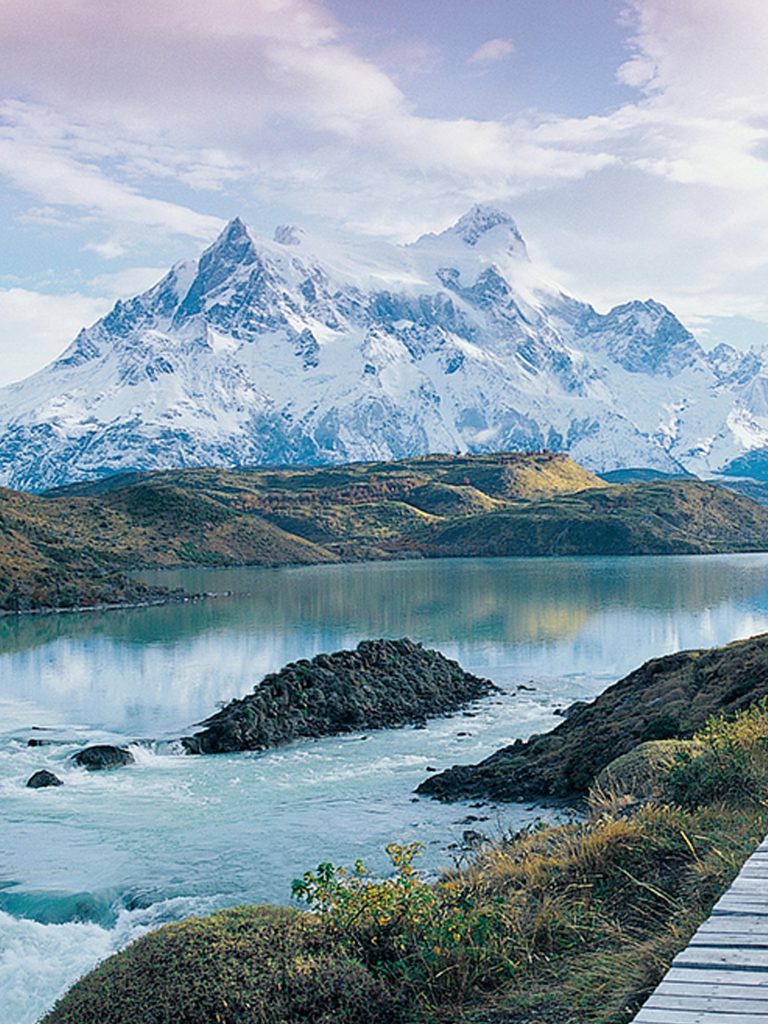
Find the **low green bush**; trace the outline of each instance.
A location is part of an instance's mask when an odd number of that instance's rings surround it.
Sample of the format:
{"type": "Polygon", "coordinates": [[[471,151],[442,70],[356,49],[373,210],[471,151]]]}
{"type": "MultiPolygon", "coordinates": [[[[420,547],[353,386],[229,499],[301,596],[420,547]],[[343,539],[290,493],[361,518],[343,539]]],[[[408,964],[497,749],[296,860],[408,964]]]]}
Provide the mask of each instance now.
{"type": "Polygon", "coordinates": [[[665,783],[671,766],[675,763],[678,756],[692,746],[692,741],[672,739],[645,741],[612,761],[599,772],[590,790],[588,798],[591,804],[607,798],[649,798],[658,794],[665,783]]]}
{"type": "Polygon", "coordinates": [[[413,864],[422,851],[421,843],[389,844],[386,849],[395,871],[389,878],[373,878],[360,860],[351,871],[325,862],[293,883],[293,897],[305,901],[322,919],[344,948],[368,965],[375,976],[385,978],[406,995],[410,1004],[423,1010],[437,1006],[458,1008],[468,991],[492,978],[494,983],[513,975],[518,965],[505,948],[506,929],[503,919],[503,898],[480,899],[463,878],[443,879],[439,884],[426,880],[413,864]]]}
{"type": "Polygon", "coordinates": [[[42,1024],[301,1024],[391,1024],[401,1018],[401,1002],[392,984],[386,985],[333,940],[319,918],[280,907],[243,907],[168,925],[141,938],[82,978],[44,1018],[42,1024]]]}
{"type": "Polygon", "coordinates": [[[768,702],[765,698],[731,718],[721,715],[712,717],[705,728],[695,735],[693,744],[677,753],[664,781],[663,792],[666,798],[682,806],[692,808],[717,802],[732,804],[763,800],[768,794],[768,702]]]}

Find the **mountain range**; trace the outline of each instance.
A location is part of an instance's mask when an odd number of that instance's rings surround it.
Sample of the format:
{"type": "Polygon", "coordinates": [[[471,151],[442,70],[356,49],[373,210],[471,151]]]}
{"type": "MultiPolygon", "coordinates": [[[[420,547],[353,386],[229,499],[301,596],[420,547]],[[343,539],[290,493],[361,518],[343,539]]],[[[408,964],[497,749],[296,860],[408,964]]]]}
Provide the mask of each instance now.
{"type": "Polygon", "coordinates": [[[720,345],[708,353],[667,307],[653,300],[627,302],[604,313],[556,288],[537,271],[512,216],[494,206],[476,206],[449,229],[405,245],[317,240],[292,225],[277,228],[272,241],[259,238],[235,218],[199,258],[175,265],[156,285],[135,298],[117,302],[109,314],[80,333],[60,357],[35,375],[0,389],[0,484],[37,491],[123,471],[202,466],[315,465],[393,459],[434,452],[565,451],[593,472],[639,467],[672,474],[752,476],[765,479],[768,468],[768,354],[720,345]]]}

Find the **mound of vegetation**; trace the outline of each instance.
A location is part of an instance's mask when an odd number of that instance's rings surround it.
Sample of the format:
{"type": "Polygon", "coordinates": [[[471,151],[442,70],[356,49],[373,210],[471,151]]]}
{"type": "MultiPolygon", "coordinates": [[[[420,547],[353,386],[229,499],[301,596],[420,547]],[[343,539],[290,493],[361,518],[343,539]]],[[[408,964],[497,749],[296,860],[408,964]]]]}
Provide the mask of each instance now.
{"type": "Polygon", "coordinates": [[[439,455],[390,462],[298,469],[197,469],[123,475],[52,491],[43,497],[0,489],[0,611],[139,600],[147,591],[125,574],[128,569],[190,565],[276,565],[423,556],[618,554],[730,552],[768,549],[768,509],[748,498],[712,484],[682,480],[655,480],[625,485],[609,485],[559,453],[504,453],[489,455],[439,455]]]}
{"type": "Polygon", "coordinates": [[[194,491],[189,492],[169,482],[141,481],[126,490],[110,492],[108,499],[62,496],[54,499],[0,489],[0,609],[13,612],[52,608],[86,607],[97,604],[123,604],[169,596],[161,587],[148,587],[128,574],[128,570],[148,566],[174,566],[188,564],[279,564],[312,563],[335,560],[333,555],[258,518],[246,516],[194,491]]]}
{"type": "Polygon", "coordinates": [[[43,1024],[279,1024],[369,1021],[373,1024],[457,1020],[525,1024],[627,1024],[768,829],[768,712],[764,701],[729,720],[718,716],[670,761],[658,762],[653,796],[634,802],[631,793],[595,791],[587,819],[558,826],[541,824],[485,845],[468,864],[429,882],[414,867],[419,845],[390,845],[393,876],[375,879],[359,861],[350,871],[324,863],[294,882],[294,893],[313,913],[242,909],[166,927],[137,941],[77,983],[44,1019],[43,1024]]]}
{"type": "Polygon", "coordinates": [[[166,926],[137,940],[126,952],[110,957],[71,990],[44,1019],[49,1024],[163,1024],[284,1024],[291,1021],[319,1024],[389,1024],[399,1016],[396,1002],[387,986],[344,950],[330,941],[328,930],[319,918],[287,909],[260,906],[239,908],[166,926]]]}
{"type": "Polygon", "coordinates": [[[458,663],[407,639],[395,640],[364,640],[354,650],[318,655],[311,660],[301,659],[264,678],[251,695],[233,701],[203,723],[205,729],[182,741],[191,753],[215,753],[246,750],[259,750],[298,738],[317,737],[365,729],[392,727],[447,713],[497,689],[490,681],[465,672],[458,663]]]}
{"type": "Polygon", "coordinates": [[[651,660],[608,689],[591,703],[575,706],[562,723],[549,733],[538,735],[499,750],[477,765],[459,765],[426,779],[417,789],[420,793],[446,800],[473,798],[511,800],[583,794],[601,770],[613,760],[647,740],[690,737],[715,712],[733,713],[768,694],[768,634],[713,649],[687,651],[651,660]]]}

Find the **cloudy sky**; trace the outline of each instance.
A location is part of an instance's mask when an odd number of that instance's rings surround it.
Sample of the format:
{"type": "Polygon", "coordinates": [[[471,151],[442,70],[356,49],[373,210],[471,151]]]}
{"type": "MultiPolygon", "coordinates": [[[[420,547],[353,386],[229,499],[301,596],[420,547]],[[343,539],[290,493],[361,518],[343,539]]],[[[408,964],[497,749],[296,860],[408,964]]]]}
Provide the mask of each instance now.
{"type": "Polygon", "coordinates": [[[276,223],[293,222],[327,234],[341,231],[406,240],[450,224],[475,201],[499,201],[515,215],[532,254],[565,289],[603,309],[627,299],[654,297],[669,305],[708,346],[724,339],[742,347],[768,340],[768,7],[764,0],[216,0],[0,0],[0,382],[19,378],[44,364],[115,301],[148,286],[175,260],[195,255],[234,214],[270,237],[276,223]]]}

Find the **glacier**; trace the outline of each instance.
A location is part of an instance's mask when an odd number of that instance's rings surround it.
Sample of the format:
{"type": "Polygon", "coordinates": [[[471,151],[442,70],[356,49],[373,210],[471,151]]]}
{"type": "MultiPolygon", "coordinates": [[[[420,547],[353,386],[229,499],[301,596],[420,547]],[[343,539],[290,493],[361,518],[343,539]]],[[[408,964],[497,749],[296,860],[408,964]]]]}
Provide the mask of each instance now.
{"type": "Polygon", "coordinates": [[[624,303],[603,314],[548,282],[533,264],[514,219],[502,208],[478,204],[447,230],[405,245],[315,238],[293,225],[280,225],[271,240],[258,237],[237,217],[197,259],[177,264],[149,291],[115,305],[108,315],[81,332],[61,356],[35,375],[0,389],[0,483],[20,489],[39,490],[123,471],[202,466],[306,465],[394,459],[433,452],[564,451],[595,472],[634,467],[709,477],[727,473],[766,475],[768,439],[768,354],[721,345],[708,353],[667,307],[651,299],[624,303]]]}

